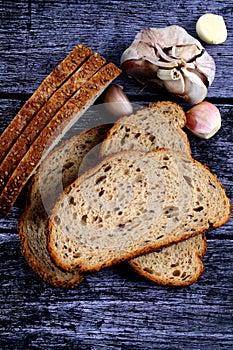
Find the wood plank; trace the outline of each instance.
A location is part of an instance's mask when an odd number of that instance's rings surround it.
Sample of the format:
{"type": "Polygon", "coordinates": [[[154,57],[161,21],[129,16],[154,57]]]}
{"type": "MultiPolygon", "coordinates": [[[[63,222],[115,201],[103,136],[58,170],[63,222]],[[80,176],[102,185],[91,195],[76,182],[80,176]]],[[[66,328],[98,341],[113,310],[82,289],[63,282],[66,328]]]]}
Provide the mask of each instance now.
{"type": "Polygon", "coordinates": [[[124,264],[87,276],[85,281],[76,289],[67,291],[49,287],[38,278],[26,264],[20,254],[16,235],[14,241],[10,240],[1,244],[0,254],[1,262],[1,281],[0,292],[2,304],[1,309],[1,344],[7,344],[8,348],[27,349],[40,349],[53,348],[60,349],[73,345],[79,346],[78,349],[99,349],[107,347],[111,349],[132,349],[133,343],[136,349],[182,349],[186,348],[199,349],[205,346],[209,349],[221,348],[230,349],[233,341],[233,281],[232,260],[233,240],[222,241],[208,238],[208,252],[204,261],[206,268],[204,274],[196,284],[186,288],[167,288],[152,284],[136,275],[131,269],[124,264]]]}
{"type": "MultiPolygon", "coordinates": [[[[73,290],[63,290],[51,287],[40,279],[27,264],[21,254],[17,230],[18,219],[25,202],[26,188],[7,218],[0,218],[0,301],[0,348],[4,350],[65,349],[92,350],[145,350],[164,349],[181,350],[186,349],[229,350],[233,349],[233,275],[232,264],[233,240],[232,219],[224,226],[216,230],[207,230],[207,253],[203,260],[206,270],[197,283],[185,288],[169,288],[156,285],[140,277],[126,263],[87,276],[82,284],[73,290]]],[[[194,158],[207,164],[223,183],[229,196],[233,198],[233,174],[232,122],[233,108],[231,78],[233,72],[232,61],[232,19],[233,9],[231,1],[207,0],[201,3],[196,0],[156,1],[148,0],[144,2],[133,0],[127,2],[122,0],[104,1],[50,0],[6,1],[0,0],[0,37],[1,43],[0,62],[0,131],[1,133],[23,104],[55,66],[80,42],[87,44],[113,62],[119,64],[121,53],[129,46],[137,31],[145,27],[162,27],[173,24],[181,25],[195,37],[195,24],[201,14],[211,12],[224,16],[228,30],[228,40],[220,45],[204,45],[215,60],[217,68],[215,80],[208,93],[208,99],[219,107],[222,117],[222,128],[211,140],[200,140],[188,132],[194,158]]],[[[142,90],[140,85],[122,74],[116,82],[122,85],[131,100],[142,105],[162,99],[170,99],[180,102],[185,109],[190,108],[187,104],[159,90],[147,89],[142,90]]],[[[94,106],[71,131],[71,135],[89,127],[110,121],[108,117],[94,106]]]]}
{"type": "MultiPolygon", "coordinates": [[[[45,77],[68,53],[79,41],[91,46],[95,50],[106,56],[107,59],[119,64],[121,54],[131,43],[137,31],[145,27],[153,26],[162,27],[173,24],[177,24],[182,26],[195,36],[195,24],[199,16],[206,11],[220,14],[224,16],[228,28],[229,36],[228,40],[221,45],[205,45],[206,49],[215,58],[217,67],[216,78],[208,93],[208,98],[232,98],[232,91],[226,87],[230,75],[232,77],[233,69],[230,58],[231,57],[232,9],[230,2],[214,1],[208,0],[200,7],[197,3],[186,0],[172,3],[166,0],[159,4],[153,1],[148,1],[142,6],[144,10],[140,11],[141,1],[135,0],[129,3],[124,1],[86,2],[64,1],[30,1],[30,6],[22,1],[8,1],[6,6],[2,6],[1,15],[3,26],[0,30],[1,49],[0,58],[2,63],[0,69],[0,93],[26,93],[31,94],[45,77]]],[[[122,75],[118,82],[124,85],[128,93],[137,95],[140,91],[141,87],[122,75]]],[[[157,90],[147,89],[148,94],[158,96],[157,90]]]]}

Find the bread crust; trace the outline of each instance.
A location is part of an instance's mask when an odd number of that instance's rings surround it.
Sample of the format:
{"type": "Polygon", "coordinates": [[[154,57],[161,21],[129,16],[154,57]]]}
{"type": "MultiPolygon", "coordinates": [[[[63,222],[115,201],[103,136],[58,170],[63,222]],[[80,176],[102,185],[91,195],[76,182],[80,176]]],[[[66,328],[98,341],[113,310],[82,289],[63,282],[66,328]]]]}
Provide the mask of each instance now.
{"type": "Polygon", "coordinates": [[[75,70],[84,62],[87,57],[89,57],[92,51],[90,48],[82,44],[78,44],[69,54],[44,80],[38,88],[24,105],[14,118],[9,125],[5,130],[0,137],[0,162],[2,161],[16,140],[27,125],[40,109],[53,94],[60,86],[72,73],[75,70]]]}
{"type": "Polygon", "coordinates": [[[7,215],[15,202],[22,189],[37,167],[49,151],[60,139],[66,131],[85,111],[97,98],[102,92],[122,71],[117,66],[110,62],[104,66],[96,73],[64,104],[46,126],[39,135],[30,147],[28,151],[20,162],[7,183],[0,196],[0,211],[3,215],[7,215]]]}
{"type": "MultiPolygon", "coordinates": [[[[51,257],[55,264],[62,269],[68,272],[72,272],[76,267],[80,272],[81,274],[97,272],[104,268],[108,268],[120,263],[128,261],[132,261],[132,259],[136,258],[142,255],[150,254],[159,249],[162,249],[172,245],[173,244],[177,244],[192,237],[196,235],[202,234],[208,229],[207,225],[203,230],[194,232],[193,234],[187,234],[183,235],[181,239],[176,238],[168,239],[161,244],[160,245],[156,244],[145,247],[143,249],[135,250],[133,254],[129,253],[124,255],[123,257],[119,257],[111,259],[111,261],[103,263],[101,266],[98,265],[86,268],[87,267],[80,264],[76,265],[69,265],[60,260],[60,257],[54,252],[54,248],[49,237],[48,244],[48,250],[51,257]]],[[[56,227],[53,222],[53,217],[52,220],[50,218],[48,225],[47,233],[48,237],[53,229],[56,227]]]]}
{"type": "Polygon", "coordinates": [[[104,65],[106,61],[103,57],[96,53],[88,58],[71,76],[67,81],[63,83],[45,103],[25,128],[9,151],[0,165],[0,192],[2,191],[13,172],[27,151],[43,129],[64,104],[68,101],[70,97],[80,89],[90,77],[104,65]]]}
{"type": "MultiPolygon", "coordinates": [[[[58,278],[55,274],[42,266],[35,258],[29,246],[22,226],[22,222],[24,221],[24,216],[22,216],[19,224],[18,228],[21,244],[21,252],[27,262],[36,274],[46,282],[55,287],[64,288],[74,288],[83,281],[84,277],[80,273],[78,269],[71,272],[72,273],[67,273],[67,278],[62,280],[58,278]]],[[[25,208],[25,213],[27,212],[28,208],[25,208]]]]}

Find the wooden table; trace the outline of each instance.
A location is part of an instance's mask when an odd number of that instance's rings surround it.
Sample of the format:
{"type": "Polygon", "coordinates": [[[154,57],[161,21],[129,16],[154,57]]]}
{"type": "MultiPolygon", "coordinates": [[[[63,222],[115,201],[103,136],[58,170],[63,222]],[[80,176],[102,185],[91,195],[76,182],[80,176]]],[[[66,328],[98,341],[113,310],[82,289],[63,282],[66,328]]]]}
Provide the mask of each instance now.
{"type": "MultiPolygon", "coordinates": [[[[0,219],[0,279],[0,349],[57,349],[99,350],[200,349],[233,349],[233,239],[232,220],[216,231],[209,230],[207,234],[207,254],[203,260],[206,270],[197,283],[185,288],[169,288],[153,284],[135,274],[124,264],[89,275],[81,285],[73,290],[64,290],[53,288],[37,277],[27,264],[21,254],[17,230],[18,219],[25,199],[25,193],[23,192],[8,217],[0,219]]],[[[194,157],[207,164],[223,183],[230,198],[232,198],[233,186],[232,172],[233,168],[233,112],[232,87],[233,83],[232,46],[232,20],[233,8],[231,0],[217,1],[178,0],[174,1],[116,1],[102,0],[20,1],[0,0],[0,125],[2,132],[23,104],[57,63],[61,61],[77,43],[82,42],[118,65],[121,54],[133,39],[137,31],[145,27],[163,27],[174,24],[182,26],[192,35],[196,36],[195,25],[199,16],[207,12],[212,12],[223,16],[228,29],[228,40],[220,45],[205,45],[206,49],[215,59],[217,68],[216,77],[208,93],[207,100],[214,103],[219,107],[222,117],[222,128],[211,140],[200,140],[189,134],[194,157]]],[[[146,89],[141,92],[141,87],[134,81],[122,75],[115,81],[124,86],[125,91],[133,102],[143,104],[163,99],[176,99],[158,90],[146,89]]]]}

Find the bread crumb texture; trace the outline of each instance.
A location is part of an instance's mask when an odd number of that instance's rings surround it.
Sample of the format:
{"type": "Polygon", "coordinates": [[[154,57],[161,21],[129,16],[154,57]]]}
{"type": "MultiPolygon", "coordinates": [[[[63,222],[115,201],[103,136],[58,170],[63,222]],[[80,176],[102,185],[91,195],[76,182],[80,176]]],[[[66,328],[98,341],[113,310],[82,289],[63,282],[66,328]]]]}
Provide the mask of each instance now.
{"type": "Polygon", "coordinates": [[[94,157],[92,150],[102,142],[106,134],[109,129],[110,125],[105,125],[94,128],[64,141],[49,154],[35,174],[31,182],[27,198],[27,205],[19,221],[19,234],[22,253],[28,263],[37,274],[44,280],[55,287],[71,288],[76,286],[84,279],[77,268],[71,272],[67,272],[55,265],[49,254],[47,247],[47,231],[48,217],[59,195],[67,185],[71,184],[81,171],[91,167],[96,159],[96,153],[94,157]]]}
{"type": "Polygon", "coordinates": [[[137,151],[120,152],[105,159],[96,167],[87,172],[69,186],[56,204],[49,222],[49,238],[48,245],[50,253],[57,264],[67,271],[72,271],[76,266],[82,271],[94,271],[106,266],[150,252],[172,243],[178,242],[204,231],[211,226],[218,227],[227,221],[230,216],[230,203],[221,184],[213,174],[205,167],[190,157],[178,152],[162,150],[145,153],[137,151]],[[171,191],[174,182],[176,186],[175,194],[171,191]]]}

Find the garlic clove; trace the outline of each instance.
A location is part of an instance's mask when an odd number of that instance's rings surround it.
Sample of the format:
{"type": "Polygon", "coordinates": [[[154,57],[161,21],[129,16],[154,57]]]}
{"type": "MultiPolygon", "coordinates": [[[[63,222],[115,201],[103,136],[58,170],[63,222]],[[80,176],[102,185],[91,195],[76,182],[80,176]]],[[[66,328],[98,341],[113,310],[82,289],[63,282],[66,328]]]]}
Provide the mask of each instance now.
{"type": "Polygon", "coordinates": [[[186,117],[187,121],[186,126],[192,133],[200,138],[207,139],[211,137],[220,129],[221,125],[221,116],[219,110],[216,106],[211,103],[205,101],[198,104],[193,107],[186,113],[186,117]]]}
{"type": "Polygon", "coordinates": [[[106,109],[112,114],[117,117],[121,117],[123,116],[130,115],[133,111],[133,107],[128,98],[123,91],[123,90],[119,85],[115,84],[113,84],[107,89],[104,97],[104,101],[106,109]]]}
{"type": "Polygon", "coordinates": [[[183,76],[180,73],[180,79],[178,80],[169,80],[163,81],[163,85],[162,86],[167,89],[170,93],[183,96],[185,91],[185,87],[184,80],[183,76]]]}
{"type": "Polygon", "coordinates": [[[210,13],[206,13],[199,18],[196,24],[196,31],[199,37],[205,42],[211,44],[220,44],[224,42],[227,38],[227,31],[225,23],[223,17],[221,16],[210,13]]]}
{"type": "Polygon", "coordinates": [[[182,73],[183,73],[185,85],[185,91],[184,96],[182,96],[185,100],[193,104],[195,104],[199,103],[204,100],[207,94],[207,88],[199,76],[192,72],[191,72],[184,68],[181,68],[182,73]]]}
{"type": "Polygon", "coordinates": [[[159,68],[157,72],[157,77],[160,79],[165,81],[170,80],[179,80],[181,78],[181,74],[176,68],[170,69],[163,69],[159,68]]]}
{"type": "Polygon", "coordinates": [[[143,84],[147,84],[147,82],[152,81],[157,77],[157,72],[159,68],[155,65],[147,61],[141,59],[135,60],[131,59],[133,60],[128,60],[123,63],[121,67],[122,69],[128,76],[132,77],[139,82],[143,84]]]}
{"type": "Polygon", "coordinates": [[[193,60],[193,58],[198,56],[202,54],[203,48],[196,46],[198,45],[191,44],[191,45],[184,46],[186,45],[178,46],[173,46],[172,49],[172,53],[173,57],[177,58],[181,58],[188,62],[192,60],[193,60]]]}
{"type": "Polygon", "coordinates": [[[142,41],[137,42],[137,40],[134,44],[127,48],[123,53],[121,57],[120,64],[122,65],[125,61],[132,60],[142,59],[146,57],[147,57],[149,62],[151,60],[153,61],[157,61],[159,60],[159,56],[157,56],[155,51],[153,47],[142,41]]]}
{"type": "Polygon", "coordinates": [[[198,57],[197,56],[196,62],[195,64],[198,71],[205,75],[207,78],[209,86],[212,84],[213,80],[214,80],[216,67],[214,59],[205,51],[202,56],[198,57]]]}

